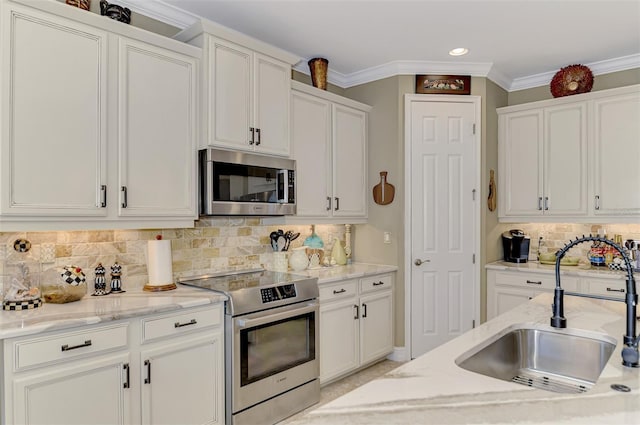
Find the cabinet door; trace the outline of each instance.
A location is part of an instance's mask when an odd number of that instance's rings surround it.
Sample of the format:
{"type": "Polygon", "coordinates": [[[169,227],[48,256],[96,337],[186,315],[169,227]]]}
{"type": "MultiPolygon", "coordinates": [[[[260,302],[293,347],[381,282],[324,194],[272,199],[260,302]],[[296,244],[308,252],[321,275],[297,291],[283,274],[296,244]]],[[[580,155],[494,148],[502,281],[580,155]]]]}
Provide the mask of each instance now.
{"type": "Polygon", "coordinates": [[[0,108],[1,112],[0,162],[2,188],[0,201],[2,214],[14,214],[40,216],[106,216],[106,209],[100,207],[102,185],[106,185],[106,117],[107,35],[103,32],[81,24],[8,3],[3,5],[2,71],[3,79],[0,108]]]}
{"type": "Polygon", "coordinates": [[[156,344],[151,348],[141,351],[141,358],[142,424],[223,424],[225,419],[224,408],[224,379],[222,335],[212,331],[205,336],[161,344],[156,344]]]}
{"type": "Polygon", "coordinates": [[[197,75],[197,59],[142,43],[122,38],[119,45],[119,109],[118,142],[119,162],[120,216],[132,216],[195,217],[195,158],[197,75]]]}
{"type": "Polygon", "coordinates": [[[363,365],[385,356],[393,351],[393,303],[391,291],[385,291],[361,297],[360,302],[360,320],[361,324],[360,337],[360,364],[363,365]]]}
{"type": "Polygon", "coordinates": [[[593,104],[594,146],[595,175],[594,180],[594,215],[615,215],[640,216],[640,191],[637,186],[640,181],[640,133],[640,93],[630,94],[594,100],[593,104]]]}
{"type": "Polygon", "coordinates": [[[356,369],[359,365],[358,345],[359,341],[359,309],[356,298],[327,304],[320,307],[320,381],[322,385],[332,379],[356,369]]]}
{"type": "Polygon", "coordinates": [[[296,175],[297,179],[297,216],[304,217],[329,217],[331,212],[328,198],[331,194],[331,104],[326,101],[303,93],[293,92],[292,97],[291,129],[293,156],[297,163],[296,175]]]}
{"type": "Polygon", "coordinates": [[[574,104],[566,105],[544,109],[545,136],[544,141],[544,197],[543,201],[544,215],[564,216],[573,217],[586,215],[588,211],[587,194],[587,110],[586,101],[574,104]]]}
{"type": "Polygon", "coordinates": [[[238,45],[209,36],[209,61],[205,77],[209,81],[208,100],[208,116],[204,119],[208,120],[208,143],[212,145],[236,149],[253,150],[253,146],[250,132],[251,122],[251,100],[252,51],[238,45]]]}
{"type": "Polygon", "coordinates": [[[366,217],[366,196],[369,192],[366,186],[366,161],[367,113],[341,105],[333,105],[333,139],[332,152],[334,168],[333,173],[333,208],[332,213],[334,217],[366,217]]]}
{"type": "Polygon", "coordinates": [[[257,53],[254,53],[254,116],[253,125],[255,129],[254,145],[257,152],[279,155],[289,156],[290,150],[290,135],[289,126],[291,83],[291,67],[287,64],[257,53]]]}
{"type": "Polygon", "coordinates": [[[543,114],[541,109],[506,114],[500,116],[499,162],[500,168],[498,189],[500,190],[498,198],[501,216],[537,216],[542,215],[543,177],[542,173],[543,149],[543,114]]]}
{"type": "Polygon", "coordinates": [[[79,424],[125,424],[138,422],[131,420],[130,413],[132,398],[127,377],[131,378],[127,371],[129,360],[129,354],[121,354],[91,360],[75,362],[71,365],[67,364],[19,374],[13,379],[13,421],[8,418],[7,423],[60,425],[79,424]]]}
{"type": "Polygon", "coordinates": [[[491,303],[488,298],[487,311],[487,318],[488,320],[504,313],[532,299],[535,294],[534,290],[527,288],[520,288],[504,286],[495,286],[492,292],[491,303]]]}

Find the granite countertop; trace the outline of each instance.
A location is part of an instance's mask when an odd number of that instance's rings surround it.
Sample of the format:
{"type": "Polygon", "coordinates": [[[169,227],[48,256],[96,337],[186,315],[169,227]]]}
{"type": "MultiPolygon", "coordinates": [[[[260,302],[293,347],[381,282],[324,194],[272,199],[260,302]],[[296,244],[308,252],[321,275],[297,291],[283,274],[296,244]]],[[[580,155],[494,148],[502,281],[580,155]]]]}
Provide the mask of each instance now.
{"type": "Polygon", "coordinates": [[[496,379],[462,369],[455,364],[456,358],[487,339],[516,324],[525,324],[548,329],[551,312],[552,295],[546,293],[462,335],[335,400],[312,411],[287,425],[383,424],[555,424],[640,424],[640,368],[622,367],[621,359],[622,336],[625,330],[625,304],[616,302],[569,297],[565,297],[565,314],[570,328],[606,334],[617,340],[617,346],[596,384],[584,394],[559,394],[496,379]],[[631,392],[623,393],[612,390],[610,386],[615,383],[631,387],[631,392]]]}
{"type": "Polygon", "coordinates": [[[349,265],[328,267],[322,267],[315,269],[309,269],[301,271],[291,271],[289,273],[311,277],[317,277],[319,285],[348,279],[365,277],[367,276],[387,273],[397,271],[398,267],[396,266],[376,264],[360,263],[354,263],[349,265]]]}
{"type": "Polygon", "coordinates": [[[226,296],[209,291],[179,286],[177,289],[164,292],[147,292],[140,290],[127,291],[123,293],[97,297],[88,295],[75,302],[60,304],[43,303],[43,305],[33,310],[17,311],[0,311],[0,339],[34,334],[47,331],[94,324],[157,313],[175,311],[181,309],[225,302],[226,296]]]}
{"type": "MultiPolygon", "coordinates": [[[[180,309],[224,302],[228,298],[221,294],[206,290],[179,285],[177,289],[164,292],[147,292],[140,290],[127,290],[127,292],[99,297],[88,295],[78,301],[64,304],[45,303],[40,307],[33,310],[21,311],[0,311],[0,339],[35,334],[42,332],[100,323],[157,313],[175,311],[180,309]]],[[[398,267],[394,266],[358,263],[345,266],[325,267],[317,269],[290,273],[319,278],[319,284],[348,279],[396,271],[398,267]]]]}
{"type": "MultiPolygon", "coordinates": [[[[596,278],[601,279],[626,279],[626,271],[619,271],[611,270],[605,267],[593,267],[588,264],[580,264],[576,266],[567,266],[563,265],[560,267],[561,275],[596,278]]],[[[555,265],[550,265],[542,264],[537,261],[530,261],[526,263],[519,264],[502,261],[496,261],[485,265],[485,269],[521,272],[532,272],[550,274],[555,275],[555,265]]]]}

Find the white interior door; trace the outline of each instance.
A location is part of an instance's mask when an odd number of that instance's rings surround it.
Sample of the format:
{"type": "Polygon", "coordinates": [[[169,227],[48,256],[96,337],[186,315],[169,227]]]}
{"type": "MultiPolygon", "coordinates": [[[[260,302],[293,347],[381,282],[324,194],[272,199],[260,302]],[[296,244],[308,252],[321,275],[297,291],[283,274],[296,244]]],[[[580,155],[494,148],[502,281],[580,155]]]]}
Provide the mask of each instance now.
{"type": "Polygon", "coordinates": [[[477,317],[479,284],[478,273],[475,261],[478,240],[479,210],[477,197],[478,175],[479,135],[474,134],[474,128],[480,105],[471,98],[466,101],[411,101],[407,117],[411,121],[407,128],[410,133],[410,204],[411,216],[409,237],[411,250],[407,258],[412,262],[410,271],[411,357],[416,357],[472,328],[477,317]]]}

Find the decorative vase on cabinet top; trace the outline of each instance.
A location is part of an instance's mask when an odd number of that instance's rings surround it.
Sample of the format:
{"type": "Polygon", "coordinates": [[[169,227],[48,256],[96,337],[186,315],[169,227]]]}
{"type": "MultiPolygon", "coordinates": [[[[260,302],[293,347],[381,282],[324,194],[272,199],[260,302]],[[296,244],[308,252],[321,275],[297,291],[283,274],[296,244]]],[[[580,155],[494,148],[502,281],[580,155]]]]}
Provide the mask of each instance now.
{"type": "Polygon", "coordinates": [[[331,254],[332,258],[336,261],[336,264],[341,265],[345,265],[347,262],[346,254],[344,249],[341,244],[338,238],[335,238],[334,243],[331,254]]]}

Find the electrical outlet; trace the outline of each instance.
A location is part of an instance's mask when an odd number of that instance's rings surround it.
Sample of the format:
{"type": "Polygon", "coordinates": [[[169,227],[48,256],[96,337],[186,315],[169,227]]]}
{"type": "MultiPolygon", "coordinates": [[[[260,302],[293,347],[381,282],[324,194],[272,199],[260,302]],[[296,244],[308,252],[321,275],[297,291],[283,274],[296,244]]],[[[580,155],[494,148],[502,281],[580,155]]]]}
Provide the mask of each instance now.
{"type": "Polygon", "coordinates": [[[384,232],[383,235],[383,242],[386,244],[390,244],[391,242],[391,236],[390,232],[384,232]]]}
{"type": "Polygon", "coordinates": [[[41,252],[41,262],[44,263],[54,263],[55,261],[55,244],[53,243],[43,243],[40,248],[41,252]]]}

